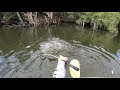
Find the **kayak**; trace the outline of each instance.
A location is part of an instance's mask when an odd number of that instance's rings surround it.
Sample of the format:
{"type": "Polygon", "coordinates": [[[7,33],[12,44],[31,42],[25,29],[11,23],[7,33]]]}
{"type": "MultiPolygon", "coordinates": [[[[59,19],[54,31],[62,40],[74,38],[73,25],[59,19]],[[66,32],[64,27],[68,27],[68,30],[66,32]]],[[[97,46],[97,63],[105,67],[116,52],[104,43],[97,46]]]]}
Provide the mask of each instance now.
{"type": "Polygon", "coordinates": [[[71,60],[70,64],[71,64],[79,68],[79,70],[77,71],[71,67],[69,67],[70,75],[74,78],[80,78],[80,64],[78,60],[74,59],[72,60],[71,60]]]}

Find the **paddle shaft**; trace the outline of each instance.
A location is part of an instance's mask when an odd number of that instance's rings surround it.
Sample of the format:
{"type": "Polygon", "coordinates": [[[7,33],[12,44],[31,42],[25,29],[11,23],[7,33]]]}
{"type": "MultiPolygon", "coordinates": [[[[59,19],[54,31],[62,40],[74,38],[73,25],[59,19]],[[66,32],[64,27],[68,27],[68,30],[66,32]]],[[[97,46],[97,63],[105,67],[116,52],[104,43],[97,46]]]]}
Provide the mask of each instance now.
{"type": "Polygon", "coordinates": [[[67,65],[71,67],[77,71],[79,70],[79,68],[71,64],[67,61],[68,62],[65,62],[67,65]]]}
{"type": "MultiPolygon", "coordinates": [[[[76,70],[77,72],[79,69],[79,68],[71,64],[67,61],[65,63],[69,66],[76,70]]],[[[59,57],[49,54],[45,54],[53,57],[54,57],[58,59],[59,57]]]]}

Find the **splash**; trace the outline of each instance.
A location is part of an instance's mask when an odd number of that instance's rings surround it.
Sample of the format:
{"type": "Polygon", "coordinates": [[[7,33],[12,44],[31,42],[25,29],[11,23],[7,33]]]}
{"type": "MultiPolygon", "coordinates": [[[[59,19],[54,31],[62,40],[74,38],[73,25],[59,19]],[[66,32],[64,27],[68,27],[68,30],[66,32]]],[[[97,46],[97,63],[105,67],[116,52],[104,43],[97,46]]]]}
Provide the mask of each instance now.
{"type": "Polygon", "coordinates": [[[60,38],[51,38],[53,39],[49,39],[47,40],[49,41],[40,43],[40,49],[42,53],[50,53],[59,52],[63,50],[67,51],[67,50],[71,49],[72,46],[67,42],[64,41],[59,39],[60,38]]]}

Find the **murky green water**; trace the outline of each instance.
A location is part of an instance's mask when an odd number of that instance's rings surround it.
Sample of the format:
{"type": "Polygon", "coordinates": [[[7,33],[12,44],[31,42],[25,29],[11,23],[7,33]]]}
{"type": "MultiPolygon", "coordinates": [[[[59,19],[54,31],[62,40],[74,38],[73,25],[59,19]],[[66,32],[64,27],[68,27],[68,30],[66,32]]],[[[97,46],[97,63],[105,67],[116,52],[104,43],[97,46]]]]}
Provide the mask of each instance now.
{"type": "MultiPolygon", "coordinates": [[[[0,31],[0,77],[5,77],[22,78],[20,77],[29,78],[52,78],[52,75],[56,67],[57,61],[55,58],[48,56],[45,55],[46,53],[58,56],[62,54],[62,55],[67,56],[70,60],[74,59],[74,58],[79,60],[81,65],[81,77],[120,77],[120,61],[116,56],[117,51],[120,49],[120,42],[119,37],[115,35],[111,35],[106,32],[94,31],[91,29],[82,28],[78,26],[72,25],[63,25],[61,26],[44,27],[32,28],[10,28],[12,29],[2,28],[0,31]]],[[[67,67],[67,73],[66,78],[68,77],[69,79],[70,75],[67,67]]]]}

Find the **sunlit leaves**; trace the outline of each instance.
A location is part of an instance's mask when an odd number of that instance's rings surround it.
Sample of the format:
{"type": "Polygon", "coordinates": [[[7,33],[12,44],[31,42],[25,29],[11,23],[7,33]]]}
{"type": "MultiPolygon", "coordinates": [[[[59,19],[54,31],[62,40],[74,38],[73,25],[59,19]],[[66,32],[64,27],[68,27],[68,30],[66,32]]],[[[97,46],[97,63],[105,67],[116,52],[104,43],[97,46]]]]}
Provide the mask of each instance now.
{"type": "MultiPolygon", "coordinates": [[[[75,23],[80,24],[84,19],[85,23],[94,23],[94,21],[97,25],[96,24],[97,28],[99,25],[99,28],[104,26],[107,27],[108,31],[113,32],[117,31],[116,30],[116,27],[118,23],[120,20],[120,13],[118,12],[79,12],[77,13],[79,17],[80,18],[75,21],[77,22],[75,23]]],[[[102,27],[101,29],[103,29],[102,27]]]]}

